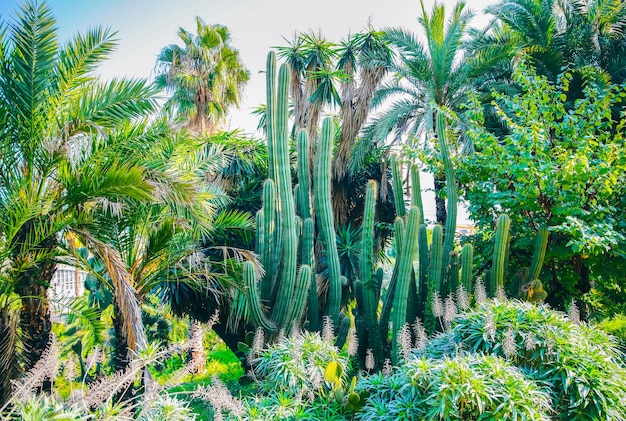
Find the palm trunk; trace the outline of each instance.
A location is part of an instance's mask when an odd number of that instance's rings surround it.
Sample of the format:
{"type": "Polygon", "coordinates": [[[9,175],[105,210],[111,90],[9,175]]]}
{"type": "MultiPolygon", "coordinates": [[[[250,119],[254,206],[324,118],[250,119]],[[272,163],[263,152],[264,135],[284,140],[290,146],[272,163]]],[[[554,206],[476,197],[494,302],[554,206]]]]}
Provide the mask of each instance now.
{"type": "Polygon", "coordinates": [[[52,326],[47,295],[49,285],[55,271],[55,264],[51,262],[42,263],[39,270],[28,270],[19,281],[16,291],[21,298],[22,306],[20,310],[20,327],[22,331],[22,341],[25,352],[24,353],[25,369],[31,369],[38,362],[48,345],[52,326]]]}
{"type": "Polygon", "coordinates": [[[16,351],[17,333],[17,320],[16,315],[11,313],[10,305],[5,305],[0,311],[0,406],[4,405],[11,395],[11,380],[16,379],[20,373],[20,369],[16,351]]]}

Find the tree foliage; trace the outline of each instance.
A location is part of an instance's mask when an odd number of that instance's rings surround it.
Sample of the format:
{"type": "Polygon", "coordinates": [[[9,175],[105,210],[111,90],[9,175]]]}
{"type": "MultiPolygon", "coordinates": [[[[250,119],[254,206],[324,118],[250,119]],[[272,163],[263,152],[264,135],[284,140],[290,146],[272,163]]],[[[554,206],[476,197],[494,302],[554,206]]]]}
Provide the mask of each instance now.
{"type": "Polygon", "coordinates": [[[540,226],[546,223],[552,233],[545,262],[544,281],[548,281],[550,293],[548,301],[558,306],[568,301],[571,295],[578,297],[590,289],[590,270],[601,282],[616,282],[616,274],[610,272],[612,263],[623,260],[624,222],[621,209],[626,158],[622,145],[624,122],[615,116],[622,110],[619,106],[626,94],[622,87],[607,83],[604,73],[591,66],[580,71],[584,83],[584,96],[569,103],[569,87],[575,73],[562,73],[557,84],[551,83],[524,62],[520,62],[512,77],[522,90],[522,94],[514,97],[496,93],[493,105],[508,131],[507,135],[498,137],[486,130],[481,109],[476,101],[469,107],[471,116],[468,132],[476,146],[476,154],[463,160],[459,170],[472,217],[481,231],[490,231],[497,213],[507,212],[512,220],[511,258],[521,265],[530,258],[531,242],[540,226]]]}

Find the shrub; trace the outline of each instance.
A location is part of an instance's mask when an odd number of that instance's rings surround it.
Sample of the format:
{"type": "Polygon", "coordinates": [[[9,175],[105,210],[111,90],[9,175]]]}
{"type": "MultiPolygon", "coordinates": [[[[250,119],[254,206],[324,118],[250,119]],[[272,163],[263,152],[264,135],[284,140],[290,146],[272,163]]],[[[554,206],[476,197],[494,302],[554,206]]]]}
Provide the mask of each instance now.
{"type": "Polygon", "coordinates": [[[254,369],[256,376],[258,376],[266,390],[279,390],[288,392],[294,395],[300,395],[309,394],[319,389],[324,383],[324,373],[326,368],[331,361],[337,361],[342,367],[344,373],[348,369],[348,358],[339,352],[341,351],[331,343],[321,338],[318,332],[299,332],[259,351],[258,357],[254,359],[254,369]]]}
{"type": "Polygon", "coordinates": [[[365,406],[356,418],[363,421],[406,420],[549,420],[549,397],[533,382],[527,379],[520,370],[509,364],[503,359],[495,356],[474,354],[459,354],[453,358],[435,359],[411,358],[390,376],[374,375],[361,382],[360,387],[371,394],[365,406]]]}
{"type": "Polygon", "coordinates": [[[461,351],[490,354],[504,358],[521,369],[527,377],[547,386],[552,397],[552,404],[558,419],[567,420],[622,420],[626,419],[626,402],[622,399],[626,385],[626,369],[620,363],[621,355],[611,338],[599,329],[583,324],[572,323],[564,314],[546,307],[518,301],[488,301],[456,318],[449,331],[436,337],[427,348],[424,355],[431,357],[452,356],[461,351]]]}

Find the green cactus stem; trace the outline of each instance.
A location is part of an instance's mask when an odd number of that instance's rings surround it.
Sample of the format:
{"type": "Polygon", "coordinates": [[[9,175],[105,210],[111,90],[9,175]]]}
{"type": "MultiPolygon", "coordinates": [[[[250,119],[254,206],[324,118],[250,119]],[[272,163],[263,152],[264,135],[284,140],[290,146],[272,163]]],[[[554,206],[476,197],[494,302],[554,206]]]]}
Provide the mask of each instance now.
{"type": "Polygon", "coordinates": [[[424,224],[424,212],[422,199],[421,192],[421,185],[419,168],[415,165],[411,165],[411,201],[412,205],[417,207],[420,211],[420,225],[424,224]]]}
{"type": "Polygon", "coordinates": [[[468,243],[463,246],[461,253],[461,282],[465,290],[469,292],[473,291],[473,287],[472,283],[473,277],[473,246],[468,243]]]}
{"type": "Polygon", "coordinates": [[[446,124],[445,117],[442,112],[438,111],[436,117],[436,126],[439,144],[441,152],[446,180],[447,206],[447,214],[441,266],[442,274],[442,280],[446,281],[447,277],[450,255],[454,248],[454,239],[456,228],[457,219],[458,197],[456,182],[456,178],[450,152],[447,144],[445,128],[446,124]]]}
{"type": "Polygon", "coordinates": [[[441,293],[442,273],[441,267],[442,263],[443,243],[443,228],[439,225],[434,225],[432,232],[430,252],[429,273],[428,292],[426,302],[424,327],[429,334],[431,334],[436,330],[437,324],[437,318],[433,312],[433,304],[435,293],[441,293]]]}
{"type": "Polygon", "coordinates": [[[504,288],[504,281],[506,266],[506,260],[509,238],[510,218],[505,213],[499,216],[496,225],[496,230],[494,240],[493,260],[490,287],[488,292],[490,296],[494,296],[498,288],[504,288]]]}
{"type": "Polygon", "coordinates": [[[549,231],[547,225],[543,224],[539,229],[536,236],[534,250],[532,259],[527,280],[525,281],[528,283],[539,278],[545,256],[546,253],[549,235],[549,231]]]}
{"type": "Polygon", "coordinates": [[[309,145],[308,136],[306,130],[302,129],[298,132],[297,147],[297,157],[299,180],[298,200],[300,213],[303,219],[311,218],[311,202],[310,198],[311,194],[310,176],[309,145]]]}
{"type": "Polygon", "coordinates": [[[414,258],[416,257],[419,231],[419,209],[412,205],[407,220],[404,242],[401,252],[398,258],[398,278],[392,312],[392,362],[397,363],[400,358],[400,350],[398,342],[398,334],[400,330],[407,321],[407,304],[414,258]]]}
{"type": "Polygon", "coordinates": [[[342,289],[339,258],[337,249],[331,198],[331,159],[333,147],[334,124],[330,118],[324,118],[317,154],[317,161],[315,167],[314,198],[318,225],[326,251],[329,281],[328,304],[328,314],[333,322],[337,325],[340,310],[342,289]]]}
{"type": "Polygon", "coordinates": [[[263,306],[259,298],[257,290],[257,284],[255,275],[254,264],[248,261],[244,263],[243,273],[244,277],[244,282],[246,287],[248,300],[250,306],[252,319],[255,324],[272,333],[276,328],[275,324],[266,317],[263,310],[263,306]]]}
{"type": "Polygon", "coordinates": [[[392,177],[393,187],[394,203],[396,211],[396,215],[399,217],[404,217],[406,213],[405,202],[404,204],[403,182],[400,167],[399,160],[395,158],[391,160],[392,177]]]}

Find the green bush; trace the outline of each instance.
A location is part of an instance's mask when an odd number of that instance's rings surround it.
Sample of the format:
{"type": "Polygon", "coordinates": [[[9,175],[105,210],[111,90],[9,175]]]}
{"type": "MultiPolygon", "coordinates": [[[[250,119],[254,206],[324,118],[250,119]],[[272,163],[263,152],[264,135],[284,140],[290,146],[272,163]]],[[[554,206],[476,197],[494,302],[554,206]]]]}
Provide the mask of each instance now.
{"type": "Polygon", "coordinates": [[[457,317],[449,331],[436,337],[429,345],[423,355],[431,357],[453,356],[461,351],[496,355],[519,367],[527,377],[545,386],[552,397],[552,406],[558,420],[626,420],[626,402],[623,397],[626,386],[626,369],[620,362],[622,356],[611,338],[601,330],[587,325],[573,323],[562,313],[554,311],[546,307],[518,301],[490,301],[457,317]]]}
{"type": "Polygon", "coordinates": [[[626,315],[619,314],[609,319],[606,319],[597,325],[607,333],[615,338],[619,344],[622,350],[626,350],[626,315]]]}
{"type": "MultiPolygon", "coordinates": [[[[313,420],[330,419],[338,421],[351,419],[345,413],[345,406],[343,400],[338,401],[334,394],[334,387],[325,380],[325,371],[331,362],[337,363],[341,373],[345,373],[349,370],[348,357],[330,342],[321,338],[320,334],[315,332],[303,332],[294,334],[258,351],[257,356],[253,361],[254,373],[258,380],[256,393],[250,393],[244,404],[244,416],[233,416],[229,419],[266,421],[283,420],[313,420]]],[[[338,382],[346,381],[343,376],[338,382]]]]}
{"type": "Polygon", "coordinates": [[[527,379],[521,371],[501,358],[495,356],[474,354],[462,354],[451,358],[437,359],[411,358],[389,377],[382,374],[374,375],[362,381],[359,387],[371,394],[367,403],[356,418],[363,421],[408,420],[549,420],[549,397],[533,382],[527,379]]]}
{"type": "Polygon", "coordinates": [[[258,357],[254,359],[254,368],[255,374],[260,380],[266,390],[278,390],[301,395],[317,391],[324,383],[324,373],[326,368],[331,361],[336,361],[342,366],[344,374],[348,369],[348,359],[346,355],[340,353],[340,350],[331,343],[321,338],[319,333],[313,332],[294,333],[289,337],[259,351],[258,357]]]}

